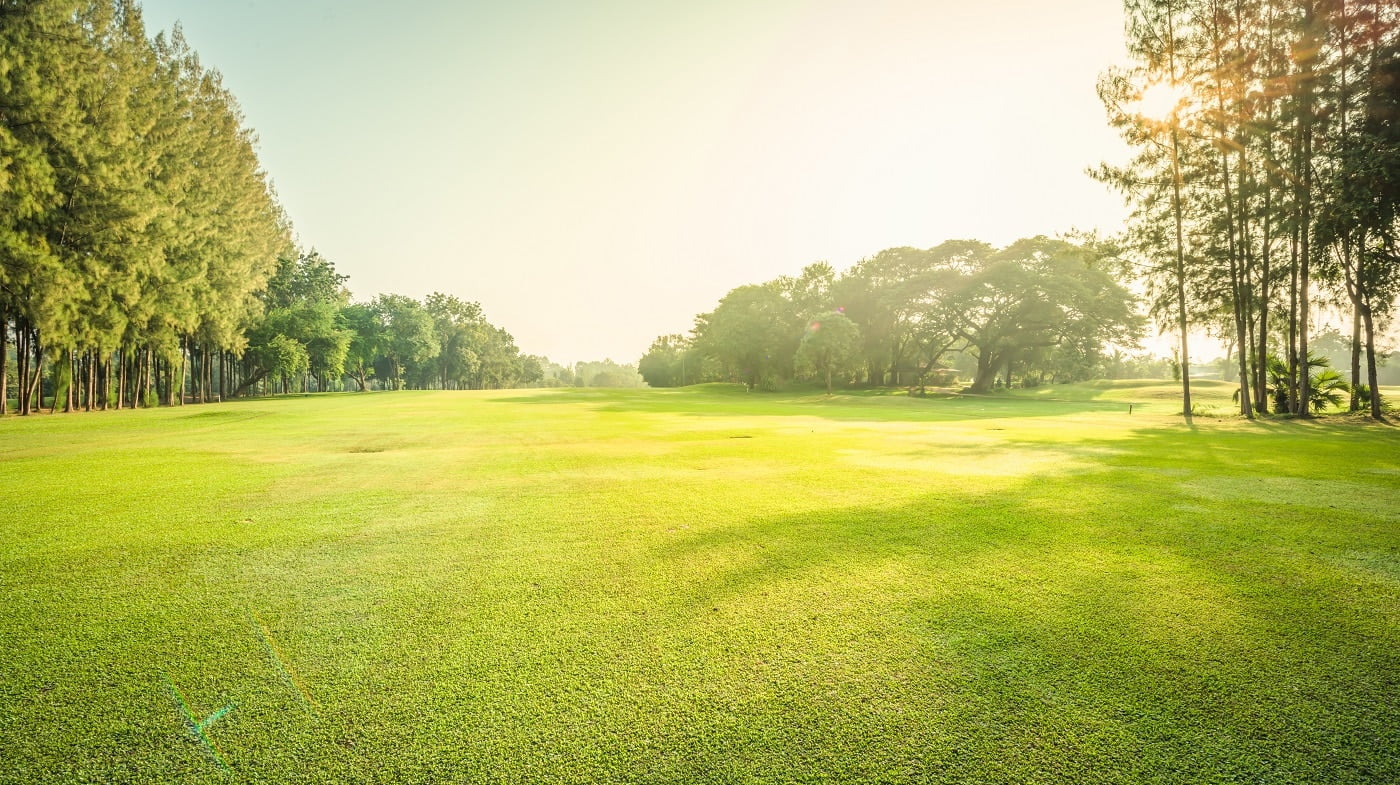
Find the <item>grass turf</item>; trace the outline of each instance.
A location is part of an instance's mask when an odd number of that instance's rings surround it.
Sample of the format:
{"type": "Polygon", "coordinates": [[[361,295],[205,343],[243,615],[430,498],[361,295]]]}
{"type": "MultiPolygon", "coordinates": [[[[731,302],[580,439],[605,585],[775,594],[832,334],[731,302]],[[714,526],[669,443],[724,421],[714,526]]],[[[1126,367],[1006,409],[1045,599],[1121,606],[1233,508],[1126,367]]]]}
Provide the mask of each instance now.
{"type": "MultiPolygon", "coordinates": [[[[1400,781],[1400,433],[1350,421],[1199,421],[1193,430],[1173,420],[1170,384],[1057,387],[1016,396],[752,395],[719,386],[670,391],[558,391],[341,395],[0,422],[0,782],[1280,782],[1385,783],[1400,781]]],[[[1204,384],[1196,393],[1226,411],[1229,393],[1204,384]]]]}

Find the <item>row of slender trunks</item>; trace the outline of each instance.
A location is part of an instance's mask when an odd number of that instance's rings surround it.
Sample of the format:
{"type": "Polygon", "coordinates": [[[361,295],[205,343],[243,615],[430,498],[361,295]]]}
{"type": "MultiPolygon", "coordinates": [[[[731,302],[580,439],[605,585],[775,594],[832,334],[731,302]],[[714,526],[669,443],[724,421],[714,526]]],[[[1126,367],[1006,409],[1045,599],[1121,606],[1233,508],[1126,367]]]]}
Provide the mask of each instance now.
{"type": "Polygon", "coordinates": [[[12,345],[15,359],[14,390],[8,373],[0,373],[0,415],[10,414],[10,399],[16,399],[13,413],[21,415],[40,412],[44,407],[43,382],[46,372],[53,376],[48,411],[102,410],[212,402],[252,392],[275,393],[278,380],[271,380],[231,353],[185,340],[173,360],[150,347],[132,346],[112,350],[55,348],[43,346],[41,332],[21,318],[8,320],[0,312],[0,357],[9,357],[12,345]]]}

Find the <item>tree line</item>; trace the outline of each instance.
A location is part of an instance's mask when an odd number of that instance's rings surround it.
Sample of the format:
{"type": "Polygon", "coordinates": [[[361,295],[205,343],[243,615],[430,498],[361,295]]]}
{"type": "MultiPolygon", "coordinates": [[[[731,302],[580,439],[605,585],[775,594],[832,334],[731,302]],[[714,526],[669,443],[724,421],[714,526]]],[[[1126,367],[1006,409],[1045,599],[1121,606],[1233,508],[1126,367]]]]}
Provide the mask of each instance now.
{"type": "Polygon", "coordinates": [[[949,241],[930,249],[891,248],[863,260],[839,277],[828,263],[810,264],[799,275],[733,289],[711,312],[697,315],[691,334],[658,337],[638,365],[648,384],[659,387],[718,380],[741,381],[751,388],[773,387],[789,379],[817,380],[830,389],[836,380],[918,387],[947,381],[950,366],[962,359],[970,363],[972,392],[984,392],[1011,379],[1073,381],[1100,375],[1113,356],[1122,363],[1122,349],[1136,345],[1142,325],[1134,297],[1122,283],[1122,261],[1113,245],[1091,238],[1078,241],[1042,237],[1023,239],[1001,249],[973,240],[949,241]]]}
{"type": "Polygon", "coordinates": [[[248,347],[238,355],[196,356],[191,393],[199,400],[261,392],[324,391],[338,389],[494,389],[562,381],[560,369],[545,358],[522,354],[507,331],[488,322],[479,304],[441,293],[432,293],[421,301],[399,294],[382,294],[365,303],[353,303],[345,286],[348,277],[337,272],[330,261],[315,251],[278,259],[274,273],[259,296],[262,313],[247,333],[248,347]],[[218,385],[205,377],[204,372],[219,372],[218,385]]]}
{"type": "Polygon", "coordinates": [[[507,332],[485,320],[479,305],[439,293],[419,300],[384,294],[367,303],[352,303],[341,276],[327,259],[294,246],[290,224],[256,155],[256,139],[217,71],[205,67],[177,29],[149,38],[135,0],[10,0],[0,3],[0,371],[0,415],[14,398],[20,415],[40,409],[47,389],[53,409],[147,406],[278,391],[335,389],[344,377],[357,386],[479,388],[562,381],[563,372],[543,358],[522,355],[507,332]]]}
{"type": "MultiPolygon", "coordinates": [[[[1309,341],[1321,307],[1350,315],[1350,408],[1381,418],[1376,339],[1392,317],[1400,285],[1400,32],[1400,7],[1391,0],[1125,0],[1127,44],[1134,64],[1102,74],[1098,89],[1113,124],[1136,151],[1127,166],[1101,166],[1093,174],[1123,191],[1133,211],[1125,243],[1147,284],[1151,314],[1178,333],[1180,366],[1190,369],[1189,332],[1202,328],[1234,346],[1240,411],[1246,418],[1273,410],[1306,416],[1315,397],[1317,359],[1309,341]]],[[[1183,416],[1191,418],[1190,370],[1182,375],[1183,416]]]]}

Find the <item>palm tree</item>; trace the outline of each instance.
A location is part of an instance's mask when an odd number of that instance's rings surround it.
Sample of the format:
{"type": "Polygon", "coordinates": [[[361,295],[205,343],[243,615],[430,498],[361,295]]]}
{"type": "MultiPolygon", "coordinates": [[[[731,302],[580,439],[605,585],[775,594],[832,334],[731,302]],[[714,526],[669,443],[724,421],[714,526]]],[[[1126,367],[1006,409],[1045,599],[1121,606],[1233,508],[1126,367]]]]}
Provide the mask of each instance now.
{"type": "MultiPolygon", "coordinates": [[[[1306,365],[1309,376],[1309,405],[1312,412],[1319,413],[1329,407],[1339,407],[1351,390],[1350,385],[1336,369],[1331,368],[1328,357],[1309,352],[1306,365]]],[[[1268,360],[1269,392],[1274,401],[1275,411],[1287,411],[1288,394],[1290,378],[1287,364],[1275,356],[1270,356],[1268,360]]]]}

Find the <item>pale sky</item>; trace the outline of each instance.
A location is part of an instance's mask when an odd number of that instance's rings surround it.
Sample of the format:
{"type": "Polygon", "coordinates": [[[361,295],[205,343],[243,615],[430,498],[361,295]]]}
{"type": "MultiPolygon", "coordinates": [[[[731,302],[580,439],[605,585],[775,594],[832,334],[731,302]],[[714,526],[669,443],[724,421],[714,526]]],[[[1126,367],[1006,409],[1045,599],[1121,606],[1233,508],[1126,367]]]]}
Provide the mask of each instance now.
{"type": "Polygon", "coordinates": [[[523,351],[565,363],[606,358],[635,362],[657,335],[689,331],[695,313],[711,310],[726,291],[827,261],[841,271],[889,246],[930,247],[948,239],[971,237],[1002,246],[1020,237],[1079,228],[1117,232],[1127,212],[1119,196],[1083,174],[1086,167],[1127,157],[1094,92],[1098,72],[1124,59],[1121,0],[871,0],[840,2],[815,0],[500,2],[316,0],[143,0],[150,33],[180,23],[205,65],[219,69],[260,138],[260,154],[305,247],[316,247],[345,273],[357,301],[388,291],[420,297],[437,290],[481,303],[490,321],[510,331],[523,351]]]}

